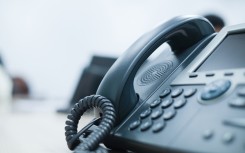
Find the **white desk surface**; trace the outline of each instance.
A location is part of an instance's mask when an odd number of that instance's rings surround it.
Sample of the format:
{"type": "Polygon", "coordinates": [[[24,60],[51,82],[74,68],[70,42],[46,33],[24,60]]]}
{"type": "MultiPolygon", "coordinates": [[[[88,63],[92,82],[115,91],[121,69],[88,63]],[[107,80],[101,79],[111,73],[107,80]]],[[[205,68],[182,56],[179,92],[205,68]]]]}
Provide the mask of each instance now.
{"type": "MultiPolygon", "coordinates": [[[[0,153],[72,153],[67,147],[64,134],[65,132],[64,128],[65,126],[66,114],[60,114],[56,113],[54,109],[50,107],[47,103],[43,102],[39,102],[35,104],[35,102],[28,101],[24,102],[14,102],[11,111],[2,113],[0,113],[0,153]],[[29,110],[36,110],[34,111],[27,111],[29,110]],[[26,106],[26,112],[25,108],[26,106]]],[[[87,124],[92,118],[92,116],[84,116],[80,122],[80,126],[87,124]]]]}

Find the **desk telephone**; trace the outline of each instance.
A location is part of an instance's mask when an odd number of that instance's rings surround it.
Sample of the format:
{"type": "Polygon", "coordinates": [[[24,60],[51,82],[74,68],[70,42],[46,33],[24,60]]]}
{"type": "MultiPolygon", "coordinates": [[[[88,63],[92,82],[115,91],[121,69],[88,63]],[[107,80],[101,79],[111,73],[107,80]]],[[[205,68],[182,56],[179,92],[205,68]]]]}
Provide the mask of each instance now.
{"type": "Polygon", "coordinates": [[[91,96],[86,97],[78,102],[71,111],[66,122],[65,133],[68,146],[71,149],[95,152],[95,149],[101,141],[109,148],[114,149],[129,150],[135,152],[200,152],[245,153],[245,24],[236,25],[224,28],[220,33],[216,34],[212,26],[205,18],[197,16],[180,16],[161,24],[138,39],[111,67],[101,82],[96,94],[91,96]],[[99,118],[90,123],[79,132],[77,132],[77,125],[83,112],[94,107],[99,108],[99,118]],[[153,60],[146,60],[161,44],[167,44],[171,47],[166,48],[153,60]]]}

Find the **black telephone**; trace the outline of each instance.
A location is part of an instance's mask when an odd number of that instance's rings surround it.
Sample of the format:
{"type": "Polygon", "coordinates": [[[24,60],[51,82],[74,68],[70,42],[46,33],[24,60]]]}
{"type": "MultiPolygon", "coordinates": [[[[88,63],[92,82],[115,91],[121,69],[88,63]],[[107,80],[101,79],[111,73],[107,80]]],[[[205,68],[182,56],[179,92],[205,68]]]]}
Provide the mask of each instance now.
{"type": "Polygon", "coordinates": [[[90,150],[101,140],[109,148],[127,150],[138,152],[226,152],[245,153],[245,59],[245,24],[227,27],[223,29],[217,36],[212,26],[205,18],[197,16],[181,16],[173,19],[156,27],[156,28],[140,37],[112,66],[103,79],[97,91],[97,95],[91,96],[80,101],[75,106],[68,118],[66,129],[66,138],[70,149],[74,149],[79,143],[84,143],[89,142],[83,148],[90,150]],[[90,108],[95,107],[99,107],[103,111],[99,114],[103,119],[96,120],[77,133],[77,124],[86,107],[90,108]],[[170,48],[165,49],[158,57],[146,63],[146,59],[162,44],[168,44],[170,48]],[[93,124],[100,126],[95,131],[91,133],[91,129],[93,124]],[[85,138],[77,140],[79,136],[85,138]],[[86,137],[92,139],[87,141],[86,137]]]}

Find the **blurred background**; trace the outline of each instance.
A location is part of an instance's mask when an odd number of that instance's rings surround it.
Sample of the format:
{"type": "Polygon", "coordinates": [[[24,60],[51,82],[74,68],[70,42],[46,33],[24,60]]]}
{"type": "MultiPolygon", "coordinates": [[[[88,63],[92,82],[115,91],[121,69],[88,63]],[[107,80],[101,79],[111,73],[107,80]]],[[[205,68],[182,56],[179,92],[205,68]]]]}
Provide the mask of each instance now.
{"type": "Polygon", "coordinates": [[[79,80],[81,72],[91,59],[94,54],[106,56],[117,57],[131,45],[138,37],[158,24],[178,15],[191,15],[193,14],[204,15],[212,13],[221,16],[225,21],[226,25],[230,25],[245,22],[244,9],[245,11],[245,1],[241,0],[230,1],[228,0],[209,0],[201,1],[187,0],[183,1],[175,0],[170,1],[160,0],[125,0],[121,1],[107,0],[95,0],[91,1],[79,0],[6,0],[0,0],[0,52],[6,71],[12,76],[18,76],[24,79],[28,85],[31,97],[58,99],[69,99],[72,95],[79,80]]]}

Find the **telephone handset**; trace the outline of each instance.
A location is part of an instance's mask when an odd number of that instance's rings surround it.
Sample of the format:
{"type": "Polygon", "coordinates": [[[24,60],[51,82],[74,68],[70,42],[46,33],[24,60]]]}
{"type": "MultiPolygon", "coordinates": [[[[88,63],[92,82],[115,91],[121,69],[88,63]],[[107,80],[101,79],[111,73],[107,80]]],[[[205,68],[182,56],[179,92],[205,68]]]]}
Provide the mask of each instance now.
{"type": "Polygon", "coordinates": [[[165,42],[169,43],[173,51],[177,53],[184,50],[193,45],[205,37],[209,36],[210,34],[214,33],[213,27],[203,18],[191,16],[189,17],[178,17],[158,26],[158,27],[140,37],[134,44],[130,46],[128,50],[122,55],[119,58],[113,65],[108,72],[102,81],[97,91],[97,94],[102,95],[106,97],[112,101],[115,107],[119,121],[126,117],[128,113],[132,110],[139,100],[139,98],[136,93],[133,86],[133,82],[137,71],[142,64],[159,46],[165,42]]]}
{"type": "Polygon", "coordinates": [[[234,133],[241,135],[237,141],[245,143],[244,129],[233,129],[233,127],[245,127],[244,120],[244,110],[235,108],[245,107],[245,80],[244,76],[245,72],[245,63],[242,58],[245,54],[242,50],[244,47],[245,34],[239,34],[245,31],[245,25],[226,28],[216,36],[213,27],[205,18],[197,16],[180,16],[158,26],[138,39],[112,66],[103,79],[97,91],[96,95],[86,97],[78,102],[74,107],[68,117],[65,129],[66,140],[70,149],[90,150],[91,151],[97,147],[99,142],[103,142],[108,148],[128,150],[139,152],[161,152],[165,151],[174,152],[244,152],[243,148],[237,143],[233,142],[235,138],[234,133]],[[82,114],[88,109],[97,107],[101,110],[100,114],[101,118],[93,121],[79,132],[77,132],[77,125],[82,114]],[[165,50],[157,58],[152,61],[145,63],[148,57],[163,43],[167,43],[172,50],[165,50]],[[231,51],[235,45],[238,56],[231,56],[231,51]],[[215,63],[212,66],[208,65],[206,61],[210,61],[215,63]],[[232,64],[226,63],[228,59],[233,60],[232,64]],[[224,53],[221,58],[225,59],[220,59],[218,55],[224,53]]]}

